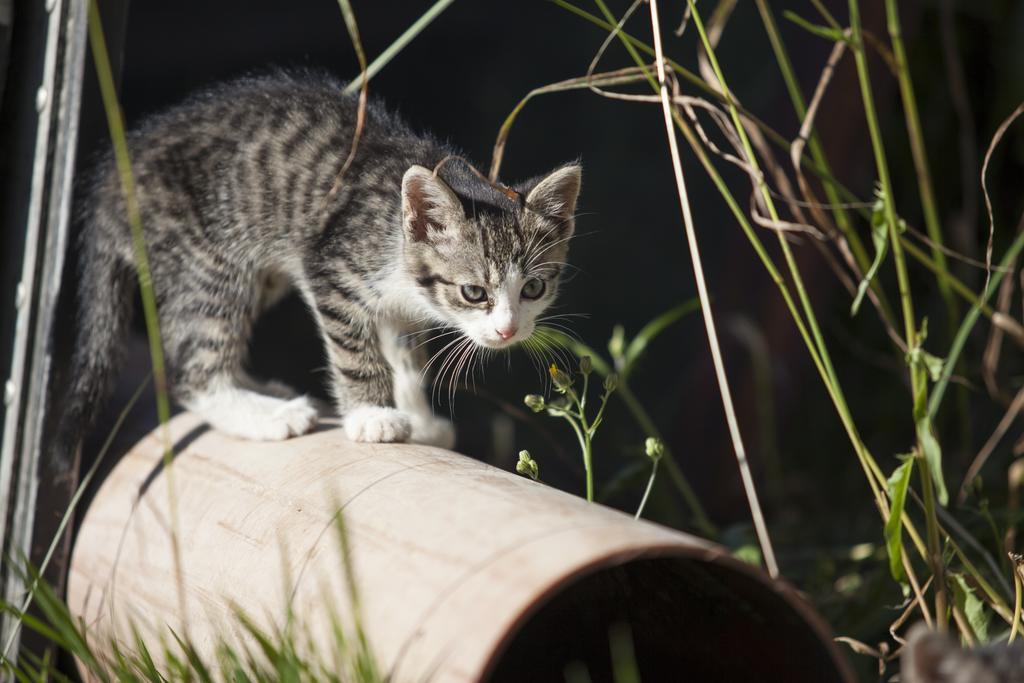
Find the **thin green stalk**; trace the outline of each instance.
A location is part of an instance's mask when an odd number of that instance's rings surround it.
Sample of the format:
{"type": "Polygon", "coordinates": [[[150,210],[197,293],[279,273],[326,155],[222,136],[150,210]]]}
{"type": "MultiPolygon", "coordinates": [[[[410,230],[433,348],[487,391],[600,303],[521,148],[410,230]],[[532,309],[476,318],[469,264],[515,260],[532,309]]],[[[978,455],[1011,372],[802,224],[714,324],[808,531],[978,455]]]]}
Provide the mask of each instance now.
{"type": "MultiPolygon", "coordinates": [[[[953,291],[962,297],[967,304],[976,305],[980,300],[976,293],[968,287],[961,281],[940,268],[938,264],[913,242],[904,236],[901,236],[901,243],[906,252],[938,277],[947,281],[953,291]]],[[[982,303],[980,307],[980,313],[991,319],[996,311],[986,304],[982,303]]]]}
{"type": "Polygon", "coordinates": [[[607,402],[612,390],[607,387],[601,397],[601,404],[593,420],[588,420],[586,413],[586,407],[590,370],[583,372],[583,394],[579,395],[570,387],[567,393],[576,404],[578,409],[577,415],[581,429],[576,430],[579,436],[581,432],[581,444],[586,475],[587,499],[593,501],[594,494],[592,464],[592,445],[594,436],[602,421],[607,402]]]}
{"type": "MultiPolygon", "coordinates": [[[[859,435],[839,385],[832,383],[785,282],[724,181],[711,162],[695,134],[678,112],[674,112],[674,120],[732,212],[781,294],[815,365],[858,457],[883,521],[887,518],[888,508],[884,491],[886,478],[859,435]]],[[[905,512],[902,518],[903,524],[922,557],[927,557],[925,547],[909,516],[905,512]]],[[[647,72],[646,66],[631,42],[619,31],[620,39],[638,67],[647,72]]],[[[609,21],[603,24],[613,29],[617,23],[601,0],[594,0],[609,21]]],[[[648,76],[653,86],[658,87],[652,77],[648,76]]],[[[562,5],[565,0],[553,0],[562,5]]]]}
{"type": "Polygon", "coordinates": [[[1013,642],[1019,629],[1021,618],[1022,596],[1022,581],[1019,571],[1015,568],[1013,573],[1014,575],[1015,601],[1012,622],[1012,627],[1008,639],[1008,644],[1013,642]]]}
{"type": "MultiPolygon", "coordinates": [[[[794,109],[802,122],[807,116],[807,107],[784,44],[780,37],[774,17],[766,0],[756,0],[759,12],[781,72],[794,109]]],[[[861,271],[865,273],[870,266],[871,260],[858,234],[854,230],[848,213],[843,207],[835,187],[830,183],[822,183],[829,204],[836,206],[835,212],[836,224],[850,245],[852,252],[861,271]]],[[[817,166],[831,172],[816,132],[813,128],[808,141],[809,151],[817,166]]]]}
{"type": "Polygon", "coordinates": [[[655,481],[657,473],[659,460],[654,460],[652,464],[652,469],[642,498],[634,517],[636,519],[640,519],[647,502],[655,481]]]}
{"type": "MultiPolygon", "coordinates": [[[[664,455],[669,476],[679,490],[691,512],[695,526],[712,539],[718,535],[718,530],[708,517],[697,495],[676,462],[670,449],[666,444],[664,455]]],[[[628,384],[628,376],[620,375],[614,393],[622,400],[644,434],[655,437],[663,441],[661,433],[628,384]]],[[[590,356],[594,371],[606,379],[613,371],[606,361],[594,350],[582,342],[567,336],[561,336],[561,341],[572,349],[577,357],[590,356]]],[[[602,403],[599,418],[603,412],[605,403],[602,403]]]]}
{"type": "MultiPolygon", "coordinates": [[[[779,221],[779,216],[771,194],[765,182],[752,146],[714,51],[706,32],[703,22],[693,0],[689,0],[693,19],[708,58],[725,98],[734,126],[739,137],[748,161],[758,176],[758,187],[772,220],[779,221]]],[[[831,382],[838,387],[838,380],[833,367],[798,267],[788,241],[781,232],[776,231],[776,236],[783,254],[822,362],[831,382]]]]}
{"type": "Polygon", "coordinates": [[[585,414],[583,411],[581,402],[577,401],[577,405],[580,406],[580,420],[582,428],[582,442],[584,466],[586,475],[586,492],[587,500],[592,502],[594,498],[593,473],[592,466],[592,442],[593,434],[587,422],[585,414]]]}
{"type": "MultiPolygon", "coordinates": [[[[856,452],[868,474],[869,483],[881,508],[886,508],[884,494],[884,477],[874,460],[868,452],[858,434],[832,363],[798,267],[789,244],[782,234],[777,232],[777,237],[807,320],[807,326],[813,339],[808,338],[807,331],[803,332],[808,347],[817,358],[816,365],[853,443],[856,452]]],[[[733,100],[703,23],[694,3],[689,0],[694,22],[711,65],[725,95],[733,122],[750,163],[763,180],[756,158],[740,117],[740,113],[733,100]]],[[[762,181],[758,184],[772,220],[778,220],[778,214],[767,187],[762,181]]],[[[799,321],[798,326],[803,327],[802,317],[793,309],[794,319],[799,321]]]]}
{"type": "MultiPolygon", "coordinates": [[[[849,0],[852,45],[865,114],[882,192],[884,213],[897,274],[897,280],[904,322],[904,333],[907,349],[914,349],[919,343],[909,278],[899,234],[899,227],[892,186],[872,94],[857,0],[849,0]]],[[[924,465],[921,470],[927,478],[923,492],[925,499],[926,525],[929,542],[929,559],[935,578],[935,597],[936,621],[941,632],[947,628],[946,594],[941,553],[938,548],[937,528],[938,524],[935,512],[935,492],[932,486],[932,477],[941,476],[941,472],[930,472],[933,467],[941,468],[941,460],[924,465]]],[[[923,370],[911,364],[910,377],[915,410],[927,402],[927,379],[923,370]]],[[[927,452],[925,443],[919,428],[918,447],[925,462],[927,452]]],[[[924,429],[930,429],[930,420],[925,419],[924,429]]]]}
{"type": "MultiPolygon", "coordinates": [[[[148,376],[132,395],[119,414],[93,462],[79,483],[59,522],[58,527],[36,572],[40,578],[44,574],[61,539],[81,499],[107,454],[128,415],[150,382],[148,376]]],[[[0,661],[7,660],[15,639],[20,630],[22,621],[14,621],[11,632],[4,646],[0,661]]],[[[36,578],[29,587],[25,598],[19,609],[20,613],[25,614],[32,604],[40,579],[36,578]]]]}
{"type": "MultiPolygon", "coordinates": [[[[1008,623],[1011,623],[1012,615],[1009,606],[1003,598],[987,580],[977,567],[970,560],[964,552],[952,538],[950,534],[946,533],[949,545],[963,566],[964,570],[977,582],[979,586],[989,599],[991,608],[1008,623]]],[[[940,525],[940,532],[944,531],[940,525]]]]}
{"type": "MultiPolygon", "coordinates": [[[[944,242],[930,174],[927,152],[923,137],[910,70],[903,41],[897,5],[894,0],[886,0],[887,27],[892,44],[897,76],[904,112],[909,141],[918,184],[919,193],[926,229],[932,244],[932,257],[937,267],[939,289],[946,306],[946,326],[951,339],[955,334],[959,312],[948,275],[946,256],[942,249],[944,242]]],[[[959,433],[965,449],[971,442],[971,423],[967,388],[962,386],[958,392],[959,433]]],[[[964,364],[959,363],[961,371],[964,364]]]]}
{"type": "MultiPolygon", "coordinates": [[[[943,272],[938,269],[935,263],[927,258],[921,250],[914,248],[907,238],[901,236],[901,244],[908,245],[907,252],[914,258],[920,261],[942,279],[947,281],[953,290],[968,302],[972,302],[973,292],[950,272],[943,272]]],[[[805,156],[800,160],[803,167],[821,180],[823,184],[837,192],[841,201],[862,203],[862,199],[855,195],[832,175],[827,169],[823,168],[812,159],[805,156]]],[[[677,75],[720,102],[725,102],[723,94],[710,86],[692,72],[670,59],[666,59],[667,63],[677,75]]],[[[743,117],[750,120],[769,140],[779,148],[787,151],[792,147],[791,142],[746,109],[737,106],[743,117]]],[[[566,0],[550,0],[556,5],[605,30],[614,30],[616,21],[606,21],[574,5],[566,0]]],[[[635,37],[621,30],[618,35],[626,48],[632,55],[639,51],[653,57],[653,49],[635,37]]],[[[860,208],[860,214],[870,220],[870,209],[860,208]]],[[[993,317],[990,307],[981,310],[989,318],[993,317]]]]}
{"type": "Polygon", "coordinates": [[[940,406],[950,378],[968,338],[980,314],[987,302],[998,288],[1009,267],[1024,249],[1024,215],[1022,215],[1020,229],[1017,236],[1005,253],[999,264],[999,268],[994,270],[988,286],[963,319],[946,358],[940,378],[936,383],[928,405],[928,415],[933,420],[940,406]]]}
{"type": "MultiPolygon", "coordinates": [[[[581,451],[584,463],[587,501],[592,502],[594,493],[592,466],[592,455],[591,434],[586,427],[586,420],[582,412],[573,412],[568,410],[549,407],[548,410],[561,416],[570,424],[577,438],[581,451]]],[[[569,389],[567,395],[579,408],[580,402],[574,391],[569,389]]]]}
{"type": "Polygon", "coordinates": [[[172,444],[169,427],[170,413],[167,378],[156,301],[142,223],[121,108],[118,100],[97,2],[90,0],[88,16],[88,34],[113,148],[132,240],[151,361],[156,399],[156,407],[164,449],[163,456],[164,473],[167,481],[172,553],[178,594],[179,608],[183,624],[187,624],[187,614],[178,530],[177,498],[174,485],[172,444]]]}
{"type": "MultiPolygon", "coordinates": [[[[718,535],[718,530],[708,517],[695,492],[676,462],[670,449],[666,446],[665,455],[666,467],[670,478],[679,490],[694,516],[694,524],[712,539],[718,535]]],[[[662,435],[625,380],[620,380],[620,384],[616,391],[645,434],[661,439],[662,435]]]]}
{"type": "Polygon", "coordinates": [[[649,0],[650,11],[657,65],[659,92],[680,206],[683,216],[684,227],[701,305],[701,309],[721,399],[734,451],[758,540],[768,573],[774,579],[780,574],[749,466],[735,411],[719,345],[701,260],[677,142],[676,132],[672,114],[675,110],[670,101],[665,65],[662,51],[660,24],[656,0],[649,0]]]}
{"type": "MultiPolygon", "coordinates": [[[[447,8],[452,4],[455,0],[438,0],[376,58],[370,64],[365,71],[365,80],[369,81],[447,8]]],[[[363,76],[350,82],[342,92],[347,95],[352,94],[359,90],[363,76]]]]}
{"type": "MultiPolygon", "coordinates": [[[[744,231],[769,274],[779,288],[785,302],[816,366],[864,469],[881,515],[885,520],[888,512],[884,492],[886,478],[860,438],[839,387],[831,383],[788,289],[743,212],[701,146],[698,139],[682,117],[677,115],[675,121],[744,231]]],[[[562,0],[552,0],[558,5],[605,29],[612,30],[617,24],[606,8],[602,8],[606,22],[562,0]]],[[[638,67],[646,71],[644,62],[637,53],[637,48],[649,54],[651,50],[638,40],[619,31],[620,39],[638,67]]],[[[928,554],[923,540],[917,532],[911,519],[904,513],[903,524],[920,555],[927,558],[928,554]]],[[[630,401],[631,393],[628,388],[622,392],[624,401],[641,424],[643,412],[637,401],[630,401]]],[[[974,295],[964,284],[949,274],[949,281],[955,290],[969,301],[974,295]]],[[[908,251],[934,270],[935,268],[926,255],[909,242],[904,241],[908,251]]],[[[846,201],[857,201],[856,197],[833,178],[829,177],[825,181],[833,183],[846,201]]],[[[975,567],[965,564],[972,577],[984,581],[975,567]]],[[[992,310],[982,302],[978,309],[991,317],[992,310]]],[[[822,171],[809,162],[806,167],[820,175],[822,171]]],[[[776,143],[781,136],[768,134],[776,143]]],[[[788,142],[782,141],[781,145],[788,146],[788,142]]],[[[671,60],[665,60],[674,67],[671,60]]],[[[756,123],[756,117],[749,117],[756,123]]],[[[860,209],[866,215],[867,209],[860,209]]]]}
{"type": "Polygon", "coordinates": [[[937,517],[935,509],[936,503],[936,497],[933,487],[932,475],[929,470],[930,464],[922,452],[917,455],[922,487],[922,496],[925,507],[926,533],[928,552],[928,563],[932,569],[934,575],[935,595],[935,619],[939,631],[944,632],[948,629],[946,592],[944,586],[944,566],[939,537],[937,517]]]}
{"type": "MultiPolygon", "coordinates": [[[[733,196],[722,177],[711,161],[696,135],[682,116],[674,109],[674,121],[721,195],[781,294],[783,299],[834,404],[867,478],[874,497],[880,510],[887,510],[884,493],[885,477],[862,441],[837,382],[833,383],[816,345],[813,341],[786,283],[761,241],[743,210],[733,196]]],[[[644,70],[652,87],[657,93],[658,85],[648,71],[634,44],[620,31],[619,39],[638,67],[644,70]]],[[[601,0],[595,0],[608,22],[601,22],[612,29],[617,25],[615,19],[601,0]]],[[[565,0],[553,0],[561,6],[565,0]]]]}
{"type": "MultiPolygon", "coordinates": [[[[923,214],[928,235],[933,244],[932,249],[932,256],[935,262],[943,272],[948,271],[946,257],[941,248],[944,243],[930,175],[927,153],[923,138],[913,85],[902,37],[896,0],[885,0],[888,30],[893,47],[899,85],[905,116],[907,131],[917,178],[923,214]]],[[[946,303],[951,327],[959,316],[955,302],[947,278],[939,278],[939,289],[946,303]]]]}
{"type": "MultiPolygon", "coordinates": [[[[883,142],[881,136],[871,88],[859,16],[859,8],[857,0],[849,0],[849,7],[852,33],[851,39],[866,119],[882,192],[884,214],[888,229],[896,271],[904,323],[904,335],[907,348],[913,348],[916,331],[916,322],[909,282],[909,277],[899,236],[899,225],[895,210],[894,196],[883,142]]],[[[918,377],[911,372],[913,392],[916,397],[921,389],[918,377]]]]}
{"type": "MultiPolygon", "coordinates": [[[[887,515],[884,493],[885,480],[877,464],[867,451],[856,431],[837,376],[833,367],[812,307],[787,241],[778,233],[779,240],[807,318],[820,359],[819,370],[854,444],[855,450],[867,475],[869,486],[873,492],[884,520],[887,515]]],[[[755,156],[740,119],[738,111],[729,94],[729,90],[698,11],[693,0],[689,0],[693,19],[706,53],[728,103],[733,122],[751,164],[759,172],[755,156]]],[[[762,180],[759,184],[770,215],[775,221],[778,217],[771,196],[762,180]]],[[[909,518],[903,515],[904,524],[910,527],[909,518]]],[[[759,179],[764,177],[759,173],[759,179]]]]}
{"type": "Polygon", "coordinates": [[[158,418],[163,428],[165,439],[165,455],[169,456],[171,447],[169,433],[166,426],[170,418],[168,387],[155,297],[139,207],[126,137],[122,112],[118,101],[111,67],[96,0],[91,0],[89,7],[88,23],[89,39],[109,128],[131,233],[152,365],[158,418]]]}

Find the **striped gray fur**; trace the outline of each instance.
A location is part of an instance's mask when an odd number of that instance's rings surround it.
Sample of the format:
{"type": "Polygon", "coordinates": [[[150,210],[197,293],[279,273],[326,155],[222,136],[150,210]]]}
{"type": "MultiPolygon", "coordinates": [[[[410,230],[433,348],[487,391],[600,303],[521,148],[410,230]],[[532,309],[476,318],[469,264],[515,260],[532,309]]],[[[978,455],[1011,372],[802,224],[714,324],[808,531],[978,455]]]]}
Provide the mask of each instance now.
{"type": "MultiPolygon", "coordinates": [[[[334,194],[330,192],[351,148],[358,99],[341,95],[343,83],[321,74],[277,72],[240,79],[205,91],[143,122],[128,139],[173,397],[222,430],[253,439],[282,439],[311,429],[317,415],[311,403],[277,383],[260,384],[245,373],[246,352],[255,319],[290,286],[296,288],[311,309],[327,350],[332,398],[351,438],[367,441],[414,440],[451,445],[451,426],[431,416],[428,402],[409,388],[422,363],[405,340],[409,329],[447,325],[479,346],[501,348],[530,337],[537,318],[553,301],[574,226],[573,216],[581,169],[574,163],[514,187],[525,201],[517,201],[484,182],[457,158],[438,164],[458,151],[418,132],[371,98],[357,152],[334,194]],[[469,301],[465,292],[487,294],[481,301],[469,301]]],[[[78,211],[82,223],[73,381],[64,423],[80,431],[92,418],[116,372],[118,353],[130,314],[131,289],[135,286],[135,256],[119,177],[111,158],[100,163],[78,211]]]]}

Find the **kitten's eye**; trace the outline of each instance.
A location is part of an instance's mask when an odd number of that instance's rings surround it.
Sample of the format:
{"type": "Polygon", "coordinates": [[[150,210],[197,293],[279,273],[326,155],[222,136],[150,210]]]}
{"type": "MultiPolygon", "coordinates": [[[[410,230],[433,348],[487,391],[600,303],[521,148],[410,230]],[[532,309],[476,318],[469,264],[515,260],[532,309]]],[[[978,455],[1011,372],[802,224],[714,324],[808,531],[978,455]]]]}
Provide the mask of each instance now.
{"type": "Polygon", "coordinates": [[[522,296],[527,299],[536,299],[543,295],[545,291],[545,283],[541,280],[537,278],[531,278],[527,280],[522,289],[522,296]]]}
{"type": "Polygon", "coordinates": [[[472,303],[479,303],[485,301],[487,297],[486,290],[482,287],[474,285],[463,285],[461,288],[461,294],[466,301],[472,303]]]}

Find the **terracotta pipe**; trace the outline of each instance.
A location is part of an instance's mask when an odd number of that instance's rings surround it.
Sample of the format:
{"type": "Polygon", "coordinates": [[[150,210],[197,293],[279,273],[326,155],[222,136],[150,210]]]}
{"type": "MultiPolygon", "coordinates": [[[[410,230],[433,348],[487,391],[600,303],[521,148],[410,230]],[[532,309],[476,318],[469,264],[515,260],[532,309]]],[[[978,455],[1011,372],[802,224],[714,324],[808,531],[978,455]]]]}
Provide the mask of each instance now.
{"type": "Polygon", "coordinates": [[[562,681],[566,663],[584,661],[594,681],[611,680],[608,635],[616,623],[629,623],[643,681],[704,680],[854,681],[822,620],[796,592],[706,541],[631,517],[451,452],[422,446],[354,444],[329,425],[308,436],[281,442],[251,443],[223,436],[186,413],[169,425],[175,454],[172,472],[177,511],[173,526],[159,430],[139,442],[106,479],[80,524],[72,557],[68,597],[73,614],[84,619],[98,648],[112,636],[128,642],[131,622],[157,653],[169,626],[188,637],[209,662],[219,639],[239,637],[231,625],[237,605],[266,630],[283,624],[288,604],[326,658],[332,649],[331,612],[350,624],[352,610],[336,528],[340,508],[347,534],[362,624],[380,667],[394,681],[562,681]],[[181,573],[175,568],[171,531],[177,529],[181,573]]]}

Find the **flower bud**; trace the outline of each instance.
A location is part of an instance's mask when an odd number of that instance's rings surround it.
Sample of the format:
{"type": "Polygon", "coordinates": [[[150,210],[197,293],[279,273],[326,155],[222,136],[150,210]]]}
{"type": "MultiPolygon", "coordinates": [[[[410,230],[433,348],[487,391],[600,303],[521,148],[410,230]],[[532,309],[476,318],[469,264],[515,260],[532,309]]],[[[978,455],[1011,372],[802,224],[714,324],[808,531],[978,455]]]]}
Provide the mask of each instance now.
{"type": "Polygon", "coordinates": [[[648,457],[655,461],[659,461],[664,454],[665,448],[663,442],[659,439],[655,437],[648,437],[645,441],[645,452],[648,457]]]}
{"type": "Polygon", "coordinates": [[[529,394],[524,397],[524,402],[526,406],[536,413],[541,412],[545,407],[545,401],[542,396],[534,394],[529,394]]]}
{"type": "Polygon", "coordinates": [[[607,375],[603,383],[603,386],[606,392],[610,393],[614,391],[618,385],[618,377],[616,373],[611,373],[607,375]]]}
{"type": "Polygon", "coordinates": [[[557,391],[564,392],[572,386],[572,380],[570,376],[558,368],[556,364],[552,363],[549,368],[549,373],[557,391]]]}
{"type": "Polygon", "coordinates": [[[590,356],[585,355],[579,358],[579,366],[580,370],[583,375],[588,375],[592,372],[593,366],[592,360],[590,356]]]}
{"type": "Polygon", "coordinates": [[[539,479],[539,468],[537,463],[531,456],[527,450],[521,450],[519,453],[519,459],[516,465],[516,471],[520,474],[528,477],[535,481],[539,479]]]}
{"type": "Polygon", "coordinates": [[[546,404],[548,414],[554,416],[559,416],[561,411],[567,410],[571,405],[569,400],[564,396],[558,396],[546,404]]]}

